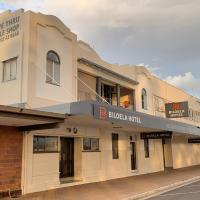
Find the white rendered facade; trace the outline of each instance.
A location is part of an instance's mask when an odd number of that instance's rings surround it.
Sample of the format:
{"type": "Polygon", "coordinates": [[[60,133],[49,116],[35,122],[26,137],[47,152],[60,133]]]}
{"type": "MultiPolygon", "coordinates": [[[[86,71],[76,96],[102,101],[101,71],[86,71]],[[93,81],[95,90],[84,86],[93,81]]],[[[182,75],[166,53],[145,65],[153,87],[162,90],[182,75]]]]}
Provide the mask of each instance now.
{"type": "MultiPolygon", "coordinates": [[[[176,120],[197,126],[200,126],[200,119],[199,115],[200,107],[200,100],[165,82],[152,75],[145,67],[112,65],[102,60],[98,55],[88,44],[77,40],[76,34],[72,33],[58,18],[29,11],[25,12],[20,10],[13,13],[7,12],[0,14],[0,76],[2,80],[0,84],[1,97],[0,104],[7,105],[17,105],[32,108],[37,108],[60,104],[86,100],[94,100],[102,94],[97,94],[97,78],[101,78],[105,88],[109,85],[115,87],[118,83],[125,95],[120,97],[120,101],[118,106],[122,106],[129,96],[132,106],[130,109],[149,114],[164,117],[163,105],[167,102],[175,102],[188,101],[191,113],[195,113],[189,118],[176,120]],[[47,54],[50,51],[56,52],[60,60],[60,75],[59,84],[50,84],[46,82],[47,54]],[[17,66],[16,75],[16,79],[7,81],[3,80],[4,74],[5,63],[11,59],[16,59],[17,66]],[[147,97],[146,108],[142,108],[141,92],[143,88],[146,90],[147,97]],[[100,71],[97,67],[89,65],[92,63],[106,68],[100,71]],[[84,59],[92,62],[88,64],[79,61],[79,59],[84,59]]],[[[153,131],[145,129],[143,130],[136,127],[116,128],[112,124],[97,122],[88,118],[73,118],[68,117],[65,123],[56,129],[31,131],[28,133],[24,133],[22,191],[26,193],[67,186],[111,179],[154,172],[163,171],[165,167],[178,168],[200,164],[200,149],[198,144],[188,144],[187,140],[188,136],[180,133],[175,133],[171,140],[166,140],[164,146],[161,139],[149,140],[149,156],[145,158],[144,140],[140,139],[140,133],[143,131],[153,131]],[[60,151],[61,147],[60,138],[74,138],[74,175],[70,182],[62,182],[60,178],[60,151]],[[54,136],[58,137],[58,152],[50,153],[33,153],[33,136],[54,136]],[[99,138],[99,151],[91,152],[84,151],[83,146],[83,138],[99,138]],[[119,154],[118,159],[113,159],[112,154],[112,133],[118,133],[118,150],[119,154]],[[136,164],[134,171],[131,168],[131,154],[133,153],[131,148],[133,143],[135,144],[136,164]],[[78,129],[78,133],[67,131],[74,128],[78,129]]],[[[112,104],[117,104],[114,99],[112,104]]]]}

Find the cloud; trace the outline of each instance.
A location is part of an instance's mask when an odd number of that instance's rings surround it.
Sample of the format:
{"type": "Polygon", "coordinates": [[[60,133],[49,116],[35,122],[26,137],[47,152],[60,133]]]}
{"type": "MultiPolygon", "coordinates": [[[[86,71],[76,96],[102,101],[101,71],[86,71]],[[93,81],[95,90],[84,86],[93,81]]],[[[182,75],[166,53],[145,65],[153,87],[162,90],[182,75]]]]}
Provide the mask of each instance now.
{"type": "Polygon", "coordinates": [[[195,77],[191,72],[186,72],[185,74],[181,75],[172,76],[168,76],[166,79],[167,82],[192,94],[196,96],[200,96],[199,94],[200,90],[200,80],[195,77]]]}
{"type": "Polygon", "coordinates": [[[102,58],[109,62],[122,64],[127,63],[131,64],[142,63],[147,63],[151,66],[158,66],[160,69],[154,72],[163,78],[173,74],[184,74],[189,71],[196,76],[196,79],[200,78],[200,59],[199,55],[200,49],[200,42],[199,38],[200,32],[199,20],[200,16],[200,0],[193,0],[191,1],[185,0],[98,0],[11,0],[0,0],[5,5],[17,9],[22,7],[27,10],[30,9],[34,11],[58,16],[74,33],[78,34],[78,38],[83,40],[92,45],[102,58]]]}

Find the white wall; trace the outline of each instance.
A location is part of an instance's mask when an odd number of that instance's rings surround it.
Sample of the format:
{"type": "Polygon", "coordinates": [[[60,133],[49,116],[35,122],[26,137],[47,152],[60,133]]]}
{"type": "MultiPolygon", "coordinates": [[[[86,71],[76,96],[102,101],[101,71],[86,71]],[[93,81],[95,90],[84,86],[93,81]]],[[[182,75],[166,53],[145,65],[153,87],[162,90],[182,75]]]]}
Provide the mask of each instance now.
{"type": "Polygon", "coordinates": [[[172,145],[173,161],[173,168],[181,168],[200,164],[200,144],[190,144],[188,143],[188,139],[185,137],[175,137],[174,136],[172,145]]]}
{"type": "Polygon", "coordinates": [[[72,102],[77,100],[77,72],[76,39],[76,35],[74,34],[55,17],[51,16],[46,17],[45,15],[40,14],[30,13],[31,27],[30,38],[30,45],[33,48],[30,48],[29,63],[29,78],[28,82],[29,86],[28,97],[28,102],[31,107],[40,107],[57,104],[64,103],[72,102]],[[55,51],[58,55],[60,59],[60,86],[55,85],[46,83],[46,60],[47,52],[51,50],[55,51]]]}
{"type": "Polygon", "coordinates": [[[144,153],[144,141],[139,139],[139,133],[131,133],[109,129],[95,127],[81,126],[65,124],[58,129],[35,131],[33,131],[25,136],[25,143],[24,150],[25,156],[24,163],[25,179],[24,184],[25,188],[24,192],[27,193],[44,190],[52,188],[63,187],[59,181],[59,154],[57,153],[50,154],[46,153],[42,154],[33,154],[33,135],[51,135],[63,137],[75,137],[75,159],[74,163],[75,167],[75,180],[80,181],[73,184],[79,184],[106,180],[142,174],[155,172],[163,170],[163,165],[162,144],[161,140],[149,140],[150,150],[150,158],[145,158],[144,153]],[[100,138],[100,152],[82,152],[83,148],[82,139],[84,137],[91,137],[100,138]],[[136,141],[137,170],[133,172],[131,170],[131,159],[130,136],[136,141]],[[112,159],[112,133],[119,133],[119,159],[112,159]],[[66,127],[78,127],[78,133],[75,135],[72,133],[66,131],[66,127]]]}
{"type": "Polygon", "coordinates": [[[130,175],[131,171],[130,152],[129,135],[125,133],[121,132],[117,132],[113,130],[104,130],[102,133],[102,144],[103,144],[101,157],[102,161],[102,179],[104,180],[116,178],[125,177],[130,175]],[[118,133],[119,135],[119,141],[118,145],[119,151],[119,159],[113,159],[112,156],[112,133],[118,133]]]}
{"type": "Polygon", "coordinates": [[[4,31],[4,36],[0,36],[0,40],[4,38],[6,38],[11,34],[6,34],[6,32],[7,28],[11,28],[16,25],[19,25],[19,28],[15,31],[12,32],[15,33],[19,31],[19,35],[16,36],[8,39],[4,39],[3,41],[0,41],[0,91],[1,93],[0,104],[5,105],[20,103],[23,101],[22,92],[22,86],[21,84],[23,73],[22,69],[23,65],[23,50],[24,46],[23,45],[24,35],[23,31],[24,27],[25,24],[23,24],[24,20],[24,17],[23,12],[18,11],[18,12],[11,13],[7,12],[0,15],[0,23],[4,23],[4,28],[0,30],[1,32],[4,31]],[[7,82],[3,82],[3,61],[9,60],[10,59],[15,57],[17,57],[17,76],[16,80],[8,81],[7,82]],[[12,25],[6,26],[6,21],[10,20],[17,17],[19,17],[19,23],[16,23],[12,25]]]}
{"type": "Polygon", "coordinates": [[[24,188],[24,193],[36,192],[37,191],[46,190],[56,186],[59,184],[59,153],[55,153],[33,154],[33,134],[30,134],[26,133],[24,139],[24,161],[23,159],[24,165],[23,163],[24,168],[23,170],[24,176],[23,174],[24,179],[22,182],[24,183],[23,190],[24,188]]]}
{"type": "Polygon", "coordinates": [[[154,172],[162,171],[164,170],[163,151],[162,147],[162,143],[161,139],[156,139],[152,140],[149,140],[149,158],[145,158],[144,145],[144,140],[139,140],[138,143],[138,164],[139,174],[153,173],[154,172]]]}

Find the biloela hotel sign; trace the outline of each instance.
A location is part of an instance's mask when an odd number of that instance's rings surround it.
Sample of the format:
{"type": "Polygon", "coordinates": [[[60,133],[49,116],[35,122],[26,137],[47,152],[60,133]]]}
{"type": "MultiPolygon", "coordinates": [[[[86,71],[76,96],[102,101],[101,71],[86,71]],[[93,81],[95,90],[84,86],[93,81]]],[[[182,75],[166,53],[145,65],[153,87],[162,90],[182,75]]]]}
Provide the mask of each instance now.
{"type": "Polygon", "coordinates": [[[120,122],[125,121],[131,123],[135,123],[139,124],[143,123],[141,122],[141,118],[133,115],[129,113],[128,112],[115,110],[115,109],[102,106],[99,106],[95,107],[95,109],[94,116],[99,119],[101,120],[122,121],[120,122]]]}
{"type": "Polygon", "coordinates": [[[2,42],[9,39],[13,38],[19,35],[19,30],[20,16],[17,16],[6,20],[2,22],[0,22],[0,42],[2,42]]]}

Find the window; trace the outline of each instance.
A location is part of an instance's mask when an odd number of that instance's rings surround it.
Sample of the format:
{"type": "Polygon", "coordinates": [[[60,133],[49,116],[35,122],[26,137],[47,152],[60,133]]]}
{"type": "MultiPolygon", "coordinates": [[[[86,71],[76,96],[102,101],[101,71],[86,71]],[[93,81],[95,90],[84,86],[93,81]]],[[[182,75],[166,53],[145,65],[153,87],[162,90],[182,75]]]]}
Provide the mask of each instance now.
{"type": "Polygon", "coordinates": [[[145,158],[149,158],[150,157],[149,154],[149,140],[148,139],[144,139],[144,146],[145,158]]]}
{"type": "Polygon", "coordinates": [[[16,80],[17,72],[17,58],[14,58],[3,62],[3,82],[14,80],[16,80]]]}
{"type": "Polygon", "coordinates": [[[116,85],[115,85],[111,83],[110,84],[108,83],[102,83],[101,88],[101,95],[109,104],[117,106],[117,90],[116,85]]]}
{"type": "Polygon", "coordinates": [[[58,152],[58,137],[46,136],[34,136],[33,143],[33,152],[36,153],[53,153],[58,152]]]}
{"type": "Polygon", "coordinates": [[[113,159],[119,159],[118,144],[118,134],[114,133],[112,133],[112,155],[113,159]]]}
{"type": "Polygon", "coordinates": [[[142,109],[148,110],[147,109],[147,93],[145,89],[143,87],[141,96],[142,104],[142,109]]]}
{"type": "Polygon", "coordinates": [[[99,151],[99,139],[97,138],[83,138],[83,150],[86,151],[99,151]]]}
{"type": "Polygon", "coordinates": [[[47,58],[46,75],[46,82],[52,84],[56,85],[60,85],[60,60],[58,56],[55,52],[51,51],[50,50],[47,54],[47,58]]]}

